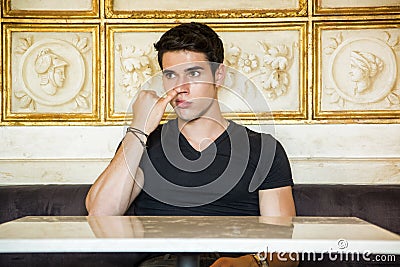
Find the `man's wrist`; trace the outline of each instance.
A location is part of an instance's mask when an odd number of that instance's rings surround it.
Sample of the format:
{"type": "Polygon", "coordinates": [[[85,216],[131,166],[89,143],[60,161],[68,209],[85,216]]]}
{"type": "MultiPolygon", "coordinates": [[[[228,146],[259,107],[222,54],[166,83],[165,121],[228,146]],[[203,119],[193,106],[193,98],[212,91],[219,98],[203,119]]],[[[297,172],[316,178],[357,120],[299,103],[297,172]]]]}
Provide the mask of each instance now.
{"type": "Polygon", "coordinates": [[[266,259],[267,258],[262,258],[258,255],[260,254],[251,254],[251,255],[259,267],[268,267],[269,265],[266,259]]]}
{"type": "Polygon", "coordinates": [[[145,131],[141,129],[136,127],[128,127],[127,130],[127,132],[137,133],[138,134],[146,137],[147,139],[149,135],[148,134],[144,132],[145,131]]]}
{"type": "Polygon", "coordinates": [[[132,122],[129,126],[128,128],[134,128],[139,130],[147,134],[150,134],[146,132],[146,127],[140,123],[134,123],[132,122]]]}
{"type": "Polygon", "coordinates": [[[146,148],[146,143],[148,136],[145,132],[137,128],[133,127],[128,127],[126,131],[127,134],[130,133],[134,135],[140,142],[144,149],[146,148]]]}

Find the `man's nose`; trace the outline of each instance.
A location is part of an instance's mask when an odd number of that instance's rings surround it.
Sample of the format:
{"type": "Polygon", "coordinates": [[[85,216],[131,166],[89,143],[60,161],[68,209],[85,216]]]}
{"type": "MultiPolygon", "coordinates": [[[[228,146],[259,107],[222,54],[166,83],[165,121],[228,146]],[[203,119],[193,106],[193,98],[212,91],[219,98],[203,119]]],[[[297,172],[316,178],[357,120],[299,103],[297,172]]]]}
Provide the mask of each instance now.
{"type": "Polygon", "coordinates": [[[188,80],[184,77],[182,78],[180,78],[174,89],[176,91],[179,93],[187,93],[189,92],[190,84],[188,80]]]}

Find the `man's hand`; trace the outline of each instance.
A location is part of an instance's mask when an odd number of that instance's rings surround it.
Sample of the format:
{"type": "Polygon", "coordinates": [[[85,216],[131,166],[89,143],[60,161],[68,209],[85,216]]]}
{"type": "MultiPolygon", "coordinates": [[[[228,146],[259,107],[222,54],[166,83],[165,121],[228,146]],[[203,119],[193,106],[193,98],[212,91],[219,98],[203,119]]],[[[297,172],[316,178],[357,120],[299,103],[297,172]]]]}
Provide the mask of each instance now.
{"type": "Polygon", "coordinates": [[[258,265],[252,255],[246,255],[239,257],[235,258],[227,257],[222,257],[215,261],[210,267],[258,267],[258,265]]]}
{"type": "MultiPolygon", "coordinates": [[[[210,267],[259,267],[257,262],[252,255],[246,255],[236,258],[226,257],[222,257],[213,263],[210,267]]],[[[270,267],[297,267],[300,261],[293,261],[289,254],[280,255],[279,257],[277,253],[273,253],[272,256],[272,260],[268,262],[270,267]],[[285,258],[285,260],[281,259],[285,258]]],[[[267,258],[270,259],[271,255],[268,254],[267,258]]]]}
{"type": "Polygon", "coordinates": [[[133,114],[133,118],[131,126],[139,129],[143,131],[147,134],[152,133],[159,124],[165,111],[167,105],[178,93],[174,90],[170,90],[165,96],[160,98],[155,91],[147,90],[143,90],[139,92],[139,93],[135,101],[132,106],[133,114]]]}

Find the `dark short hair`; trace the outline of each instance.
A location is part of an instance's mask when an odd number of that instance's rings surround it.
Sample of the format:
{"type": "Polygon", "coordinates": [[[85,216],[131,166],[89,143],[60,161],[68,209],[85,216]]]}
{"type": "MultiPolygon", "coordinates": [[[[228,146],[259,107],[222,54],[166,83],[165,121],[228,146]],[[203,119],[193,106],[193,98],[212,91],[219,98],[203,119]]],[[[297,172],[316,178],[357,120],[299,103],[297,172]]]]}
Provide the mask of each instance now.
{"type": "Polygon", "coordinates": [[[213,29],[204,24],[195,22],[184,23],[172,28],[163,34],[158,42],[153,45],[158,53],[158,62],[162,70],[162,57],[165,52],[184,50],[188,51],[204,53],[209,62],[223,63],[224,57],[224,50],[222,41],[213,29]]]}

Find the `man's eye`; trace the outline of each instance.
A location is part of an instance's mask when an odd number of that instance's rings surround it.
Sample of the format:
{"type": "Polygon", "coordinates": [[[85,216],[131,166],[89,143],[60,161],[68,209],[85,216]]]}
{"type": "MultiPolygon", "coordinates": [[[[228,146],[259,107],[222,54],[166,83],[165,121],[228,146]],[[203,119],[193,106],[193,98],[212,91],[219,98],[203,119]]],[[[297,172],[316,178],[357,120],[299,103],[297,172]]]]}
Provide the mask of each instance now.
{"type": "Polygon", "coordinates": [[[198,71],[191,71],[188,73],[189,77],[196,77],[200,76],[200,72],[198,71]]]}
{"type": "Polygon", "coordinates": [[[172,79],[176,77],[177,76],[173,73],[166,73],[165,72],[164,77],[168,79],[172,79]]]}

